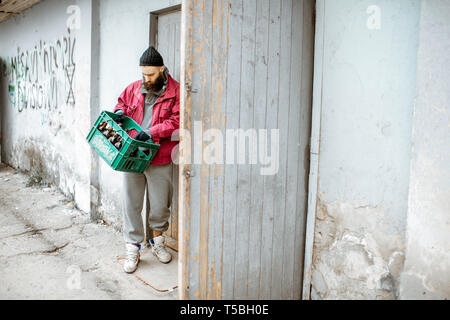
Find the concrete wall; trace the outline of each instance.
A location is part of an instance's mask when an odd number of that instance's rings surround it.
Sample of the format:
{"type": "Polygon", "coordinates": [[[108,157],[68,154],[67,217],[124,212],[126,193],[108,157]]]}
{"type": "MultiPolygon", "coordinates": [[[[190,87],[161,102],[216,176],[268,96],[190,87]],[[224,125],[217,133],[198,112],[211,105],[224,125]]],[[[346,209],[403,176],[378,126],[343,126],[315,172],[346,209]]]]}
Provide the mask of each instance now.
{"type": "Polygon", "coordinates": [[[319,16],[324,18],[323,27],[315,31],[323,33],[323,51],[316,51],[316,59],[322,59],[322,79],[314,89],[322,92],[318,191],[312,266],[312,299],[392,299],[398,296],[399,276],[404,262],[406,221],[408,200],[410,145],[415,86],[419,23],[420,0],[384,1],[370,1],[348,0],[318,0],[319,16]]]}
{"type": "Polygon", "coordinates": [[[72,1],[47,0],[0,24],[0,57],[3,62],[1,94],[2,124],[2,161],[14,167],[24,170],[29,170],[42,177],[44,181],[55,182],[67,196],[73,196],[80,210],[89,211],[89,172],[90,168],[89,147],[85,142],[85,138],[90,128],[90,62],[91,2],[86,0],[72,1]]]}
{"type": "Polygon", "coordinates": [[[422,2],[417,74],[417,91],[414,112],[409,200],[408,212],[406,257],[404,271],[402,275],[400,295],[401,299],[450,299],[450,252],[449,248],[450,238],[450,173],[449,169],[450,157],[450,77],[450,37],[450,2],[443,0],[427,0],[422,2]]]}
{"type": "MultiPolygon", "coordinates": [[[[149,18],[150,12],[180,4],[181,0],[157,0],[147,1],[135,0],[129,1],[103,0],[99,3],[99,43],[98,70],[92,70],[98,73],[98,104],[93,105],[93,109],[98,106],[98,110],[92,111],[98,114],[103,110],[112,110],[117,102],[117,98],[129,84],[142,78],[139,66],[139,59],[142,53],[148,48],[150,35],[149,18]]],[[[121,222],[121,213],[122,173],[115,172],[101,159],[99,163],[98,182],[99,196],[96,204],[99,215],[109,222],[118,226],[121,222]]]]}

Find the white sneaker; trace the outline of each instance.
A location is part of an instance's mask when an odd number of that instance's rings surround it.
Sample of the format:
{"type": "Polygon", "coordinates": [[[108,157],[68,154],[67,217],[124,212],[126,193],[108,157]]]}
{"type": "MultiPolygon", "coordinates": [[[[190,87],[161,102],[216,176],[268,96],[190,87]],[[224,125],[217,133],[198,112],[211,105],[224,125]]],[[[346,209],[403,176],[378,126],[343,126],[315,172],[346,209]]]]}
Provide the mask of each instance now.
{"type": "Polygon", "coordinates": [[[128,243],[126,245],[126,257],[125,261],[123,265],[123,270],[128,273],[133,273],[137,268],[137,266],[139,262],[140,257],[139,246],[134,244],[128,243]]]}
{"type": "Polygon", "coordinates": [[[170,253],[167,250],[164,243],[165,239],[165,237],[161,235],[157,237],[150,240],[150,242],[152,246],[152,253],[157,257],[160,262],[164,263],[168,263],[171,261],[172,257],[170,253]]]}

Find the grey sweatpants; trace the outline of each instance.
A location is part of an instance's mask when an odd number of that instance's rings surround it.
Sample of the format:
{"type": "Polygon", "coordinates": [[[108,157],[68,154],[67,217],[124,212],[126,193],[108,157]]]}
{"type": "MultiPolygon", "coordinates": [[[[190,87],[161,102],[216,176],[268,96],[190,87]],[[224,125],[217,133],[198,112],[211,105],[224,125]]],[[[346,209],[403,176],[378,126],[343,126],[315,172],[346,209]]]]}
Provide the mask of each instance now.
{"type": "Polygon", "coordinates": [[[168,229],[172,202],[175,202],[174,191],[178,187],[174,185],[176,173],[176,165],[171,163],[164,165],[149,165],[146,169],[143,174],[131,173],[124,173],[123,212],[123,235],[125,242],[137,244],[143,242],[145,238],[145,233],[142,213],[144,202],[144,198],[147,202],[145,208],[146,208],[145,217],[148,217],[148,225],[152,230],[164,232],[168,229]]]}

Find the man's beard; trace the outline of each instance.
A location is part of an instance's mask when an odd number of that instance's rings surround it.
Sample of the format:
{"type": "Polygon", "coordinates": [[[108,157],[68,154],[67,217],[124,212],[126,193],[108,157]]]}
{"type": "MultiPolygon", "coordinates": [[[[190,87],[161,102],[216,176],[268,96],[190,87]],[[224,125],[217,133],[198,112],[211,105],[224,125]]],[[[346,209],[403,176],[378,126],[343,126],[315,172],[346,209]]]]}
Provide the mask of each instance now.
{"type": "Polygon", "coordinates": [[[156,83],[151,84],[147,83],[144,83],[146,90],[152,93],[157,93],[163,88],[165,81],[165,79],[163,73],[160,73],[158,77],[155,82],[156,83]]]}

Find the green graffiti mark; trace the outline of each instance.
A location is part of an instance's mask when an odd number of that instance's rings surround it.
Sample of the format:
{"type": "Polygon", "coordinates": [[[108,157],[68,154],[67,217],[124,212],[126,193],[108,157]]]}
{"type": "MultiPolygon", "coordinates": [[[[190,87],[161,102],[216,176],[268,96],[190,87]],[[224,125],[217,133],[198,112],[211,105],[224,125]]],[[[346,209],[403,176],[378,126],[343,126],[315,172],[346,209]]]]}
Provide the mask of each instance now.
{"type": "Polygon", "coordinates": [[[20,113],[25,109],[38,109],[55,110],[63,105],[68,105],[75,106],[75,96],[74,77],[75,69],[74,54],[76,39],[72,35],[68,34],[52,42],[40,41],[34,47],[27,50],[23,50],[18,46],[16,55],[8,58],[7,62],[0,66],[0,72],[8,76],[8,82],[11,86],[9,92],[11,102],[20,113]]]}
{"type": "Polygon", "coordinates": [[[15,86],[10,84],[8,85],[9,99],[10,103],[15,106],[15,86]]]}

